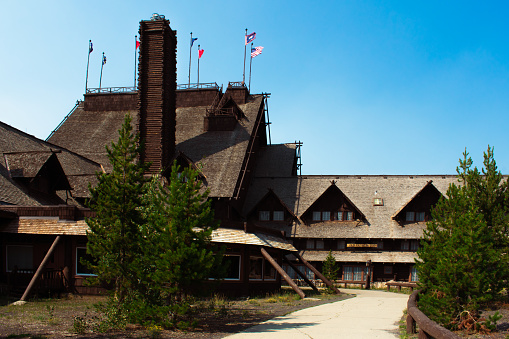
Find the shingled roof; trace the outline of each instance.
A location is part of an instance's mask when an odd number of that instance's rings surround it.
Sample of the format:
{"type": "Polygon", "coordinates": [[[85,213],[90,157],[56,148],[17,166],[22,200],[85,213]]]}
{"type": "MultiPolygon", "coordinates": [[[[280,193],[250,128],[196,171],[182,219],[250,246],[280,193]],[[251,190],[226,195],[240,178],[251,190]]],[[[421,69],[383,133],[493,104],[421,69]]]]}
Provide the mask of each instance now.
{"type": "Polygon", "coordinates": [[[81,188],[89,182],[94,180],[95,173],[101,170],[100,165],[82,156],[72,152],[64,148],[42,140],[21,131],[4,123],[0,122],[0,175],[0,203],[34,206],[55,203],[51,201],[45,201],[44,196],[29,192],[12,178],[32,178],[40,171],[41,167],[55,154],[72,188],[76,187],[80,189],[73,193],[74,196],[88,196],[88,188],[85,193],[81,188]]]}
{"type": "Polygon", "coordinates": [[[252,184],[243,211],[250,211],[266,193],[268,188],[272,189],[277,195],[299,218],[331,185],[331,180],[335,180],[337,186],[365,216],[365,220],[347,222],[343,221],[330,221],[314,223],[308,226],[300,218],[286,234],[299,238],[375,238],[416,239],[420,237],[425,226],[424,222],[401,225],[392,219],[393,215],[413,197],[431,180],[433,185],[444,195],[450,183],[457,183],[457,176],[433,176],[374,175],[370,176],[309,176],[278,178],[271,178],[259,177],[254,179],[252,184]],[[373,202],[375,197],[383,199],[384,204],[376,207],[373,202]]]}

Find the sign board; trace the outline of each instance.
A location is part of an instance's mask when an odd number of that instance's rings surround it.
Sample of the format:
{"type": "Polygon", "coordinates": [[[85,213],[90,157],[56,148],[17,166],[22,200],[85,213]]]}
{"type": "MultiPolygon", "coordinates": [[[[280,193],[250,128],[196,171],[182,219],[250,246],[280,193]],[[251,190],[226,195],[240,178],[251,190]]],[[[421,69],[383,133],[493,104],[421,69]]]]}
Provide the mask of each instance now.
{"type": "Polygon", "coordinates": [[[351,243],[346,245],[348,246],[346,247],[365,247],[376,248],[379,246],[376,244],[357,244],[351,243]]]}

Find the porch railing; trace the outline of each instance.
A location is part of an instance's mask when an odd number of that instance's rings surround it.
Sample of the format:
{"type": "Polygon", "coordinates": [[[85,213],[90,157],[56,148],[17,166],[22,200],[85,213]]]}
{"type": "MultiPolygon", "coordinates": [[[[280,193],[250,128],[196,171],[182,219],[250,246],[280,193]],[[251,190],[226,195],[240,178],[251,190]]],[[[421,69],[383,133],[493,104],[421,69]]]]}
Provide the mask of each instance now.
{"type": "Polygon", "coordinates": [[[135,87],[105,87],[103,88],[87,88],[86,90],[86,94],[100,94],[119,93],[132,93],[137,91],[135,87]]]}

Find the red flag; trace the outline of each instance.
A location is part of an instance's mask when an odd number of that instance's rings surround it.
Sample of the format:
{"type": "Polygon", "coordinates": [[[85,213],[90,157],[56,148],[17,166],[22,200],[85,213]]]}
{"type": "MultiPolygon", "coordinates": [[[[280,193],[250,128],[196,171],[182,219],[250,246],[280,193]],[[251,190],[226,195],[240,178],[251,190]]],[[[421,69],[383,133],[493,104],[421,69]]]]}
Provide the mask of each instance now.
{"type": "Polygon", "coordinates": [[[137,39],[136,41],[136,49],[138,49],[140,45],[140,43],[137,39]]]}
{"type": "Polygon", "coordinates": [[[199,56],[199,58],[201,58],[204,52],[204,49],[200,49],[198,50],[199,56]]]}

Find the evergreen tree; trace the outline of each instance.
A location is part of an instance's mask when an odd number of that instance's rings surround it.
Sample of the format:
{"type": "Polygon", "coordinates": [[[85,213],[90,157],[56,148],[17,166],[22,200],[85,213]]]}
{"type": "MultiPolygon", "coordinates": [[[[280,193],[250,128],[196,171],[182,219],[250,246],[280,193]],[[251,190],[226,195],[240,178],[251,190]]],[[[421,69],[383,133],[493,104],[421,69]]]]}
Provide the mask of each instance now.
{"type": "Polygon", "coordinates": [[[488,151],[484,155],[484,167],[481,174],[476,168],[471,169],[472,161],[466,150],[457,169],[459,184],[450,184],[445,198],[441,198],[432,212],[432,219],[427,225],[418,253],[419,258],[416,263],[422,290],[419,302],[420,309],[432,319],[451,329],[457,325],[460,314],[466,310],[475,316],[480,305],[494,300],[499,292],[506,286],[509,277],[507,249],[507,227],[509,220],[507,200],[508,195],[507,182],[502,181],[502,176],[497,170],[492,148],[488,147],[488,151]]]}
{"type": "Polygon", "coordinates": [[[96,213],[96,217],[87,219],[90,230],[87,234],[88,238],[87,251],[95,260],[88,264],[97,276],[96,281],[114,288],[114,299],[119,309],[131,290],[135,290],[139,280],[136,267],[132,263],[136,262],[141,252],[140,239],[140,225],[145,224],[145,219],[140,209],[143,204],[142,196],[145,192],[145,182],[144,173],[148,166],[138,161],[142,146],[137,135],[133,133],[131,125],[131,117],[127,114],[119,133],[119,138],[117,142],[106,148],[109,160],[112,167],[111,173],[103,173],[97,174],[98,184],[94,187],[88,187],[92,195],[88,206],[96,213]]]}
{"type": "Polygon", "coordinates": [[[207,199],[209,191],[202,188],[202,183],[199,179],[197,171],[187,167],[182,170],[174,163],[171,169],[171,174],[167,185],[163,184],[164,180],[157,176],[152,179],[145,197],[144,210],[147,223],[143,230],[144,243],[142,260],[144,264],[135,266],[144,267],[149,273],[143,275],[145,290],[143,294],[153,310],[159,307],[173,315],[173,324],[177,315],[186,309],[186,296],[195,292],[206,279],[219,277],[224,272],[220,266],[222,259],[222,251],[211,244],[211,233],[220,226],[214,219],[214,212],[211,206],[211,201],[207,199]]]}
{"type": "MultiPolygon", "coordinates": [[[[323,275],[330,281],[334,283],[335,280],[337,280],[339,268],[337,267],[335,258],[332,254],[332,250],[329,250],[329,252],[326,258],[323,262],[323,275]]],[[[336,292],[329,287],[327,287],[327,291],[331,293],[335,293],[336,292]]]]}

